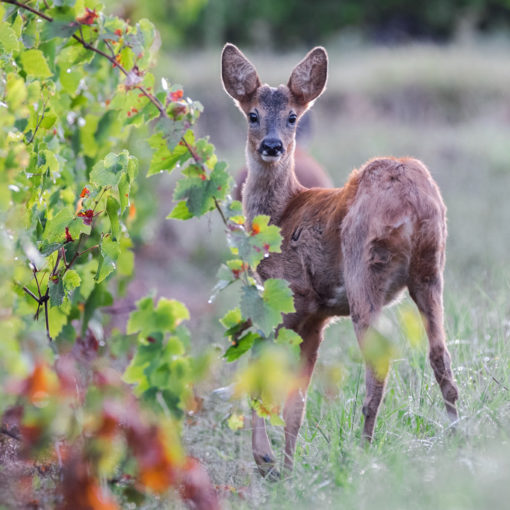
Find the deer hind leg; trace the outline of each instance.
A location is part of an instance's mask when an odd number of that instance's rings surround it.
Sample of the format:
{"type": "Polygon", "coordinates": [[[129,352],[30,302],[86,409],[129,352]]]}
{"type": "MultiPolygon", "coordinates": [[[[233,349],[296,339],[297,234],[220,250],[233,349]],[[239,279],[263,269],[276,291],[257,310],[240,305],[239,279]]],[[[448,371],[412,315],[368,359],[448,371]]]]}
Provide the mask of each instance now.
{"type": "MultiPolygon", "coordinates": [[[[379,408],[384,394],[389,367],[389,358],[374,359],[369,353],[370,330],[381,311],[387,297],[387,289],[400,287],[401,274],[397,260],[392,261],[392,257],[387,249],[372,242],[372,248],[368,257],[369,263],[365,266],[361,262],[365,257],[361,253],[355,254],[347,252],[345,263],[346,286],[351,316],[356,336],[366,364],[366,394],[362,410],[364,417],[363,439],[371,443],[379,408]]],[[[350,246],[357,246],[354,242],[350,246]]]]}
{"type": "Polygon", "coordinates": [[[257,415],[256,411],[252,409],[252,447],[253,455],[259,471],[262,476],[271,480],[275,480],[279,478],[279,473],[276,464],[275,456],[272,450],[266,429],[265,419],[257,415]]]}
{"type": "Polygon", "coordinates": [[[297,437],[304,418],[306,403],[307,392],[313,371],[317,358],[319,346],[322,339],[323,321],[316,321],[312,320],[307,323],[298,332],[302,337],[303,341],[301,345],[301,369],[298,386],[288,397],[284,407],[283,416],[285,423],[285,439],[284,468],[286,472],[292,471],[297,437]]]}
{"type": "Polygon", "coordinates": [[[446,346],[443,322],[443,302],[442,298],[443,290],[442,278],[440,274],[434,277],[428,276],[426,281],[416,282],[409,286],[410,295],[415,302],[423,318],[429,342],[429,360],[442,393],[448,415],[453,422],[458,418],[456,403],[458,396],[458,390],[455,383],[451,367],[451,356],[446,346]]]}
{"type": "MultiPolygon", "coordinates": [[[[373,435],[378,412],[384,393],[389,367],[383,363],[373,366],[373,361],[364,356],[366,365],[365,374],[366,395],[363,404],[362,411],[364,419],[363,439],[371,443],[373,435]]],[[[365,352],[365,341],[369,330],[382,307],[373,307],[368,299],[366,302],[358,304],[354,303],[351,304],[352,319],[358,342],[363,353],[365,352]]]]}

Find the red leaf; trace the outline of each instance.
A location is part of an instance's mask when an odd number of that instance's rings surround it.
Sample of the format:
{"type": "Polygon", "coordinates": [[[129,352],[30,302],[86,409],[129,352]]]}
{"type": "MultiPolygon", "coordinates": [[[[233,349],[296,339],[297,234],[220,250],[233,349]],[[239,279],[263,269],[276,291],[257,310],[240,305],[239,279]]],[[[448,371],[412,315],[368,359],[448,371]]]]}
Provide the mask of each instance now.
{"type": "Polygon", "coordinates": [[[77,21],[82,24],[88,25],[92,25],[99,16],[99,14],[94,10],[88,9],[90,8],[85,8],[85,13],[81,16],[76,18],[76,22],[77,21]]]}
{"type": "Polygon", "coordinates": [[[38,405],[37,404],[46,399],[50,395],[55,393],[58,389],[58,383],[56,379],[46,363],[38,361],[31,376],[26,380],[25,393],[31,403],[38,405]]]}
{"type": "Polygon", "coordinates": [[[91,209],[90,209],[83,211],[79,211],[78,216],[83,218],[83,222],[87,225],[91,225],[94,215],[94,211],[91,209]]]}
{"type": "Polygon", "coordinates": [[[178,101],[183,98],[183,91],[184,90],[180,89],[169,93],[169,98],[170,96],[171,101],[178,101]]]}
{"type": "Polygon", "coordinates": [[[208,474],[199,461],[190,457],[186,459],[180,492],[182,497],[186,501],[192,502],[192,507],[198,510],[219,510],[220,507],[216,493],[210,481],[208,474]]]}

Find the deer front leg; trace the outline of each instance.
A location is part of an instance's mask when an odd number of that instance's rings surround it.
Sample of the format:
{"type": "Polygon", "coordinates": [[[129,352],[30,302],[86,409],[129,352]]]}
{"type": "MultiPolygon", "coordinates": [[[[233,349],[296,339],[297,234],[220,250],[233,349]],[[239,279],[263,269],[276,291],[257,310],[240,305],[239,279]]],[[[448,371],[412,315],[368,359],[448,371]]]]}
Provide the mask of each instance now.
{"type": "Polygon", "coordinates": [[[279,478],[279,473],[276,467],[275,457],[270,444],[266,429],[265,419],[257,415],[256,411],[252,409],[252,447],[253,455],[259,471],[262,476],[271,480],[275,480],[279,478]]]}
{"type": "Polygon", "coordinates": [[[375,371],[367,364],[366,371],[366,395],[362,410],[365,420],[363,432],[363,439],[370,443],[372,440],[374,430],[377,416],[381,401],[383,397],[386,383],[386,373],[383,377],[377,376],[375,371]]]}
{"type": "Polygon", "coordinates": [[[284,407],[283,416],[285,423],[285,449],[284,468],[286,472],[292,471],[297,437],[298,433],[303,421],[305,410],[307,392],[313,371],[317,358],[319,345],[322,339],[323,322],[315,322],[315,321],[303,328],[300,332],[303,341],[301,345],[301,371],[298,386],[288,397],[284,407]]]}

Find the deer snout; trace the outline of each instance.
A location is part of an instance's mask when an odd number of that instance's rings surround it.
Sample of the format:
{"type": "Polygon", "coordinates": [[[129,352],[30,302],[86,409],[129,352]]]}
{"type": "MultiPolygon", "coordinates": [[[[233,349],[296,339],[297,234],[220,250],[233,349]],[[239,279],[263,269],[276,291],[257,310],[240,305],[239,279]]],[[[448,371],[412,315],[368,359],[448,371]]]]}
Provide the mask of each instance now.
{"type": "Polygon", "coordinates": [[[276,138],[265,138],[262,142],[259,149],[259,153],[264,157],[264,156],[272,158],[279,157],[284,151],[282,141],[276,138]]]}

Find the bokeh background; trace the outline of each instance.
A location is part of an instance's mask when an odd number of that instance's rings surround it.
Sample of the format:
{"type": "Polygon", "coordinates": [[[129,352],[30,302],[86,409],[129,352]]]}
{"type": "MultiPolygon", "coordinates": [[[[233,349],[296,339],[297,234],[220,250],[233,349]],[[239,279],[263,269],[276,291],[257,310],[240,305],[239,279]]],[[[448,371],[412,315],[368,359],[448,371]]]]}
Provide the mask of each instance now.
{"type": "MultiPolygon", "coordinates": [[[[202,102],[205,108],[198,130],[212,139],[220,158],[227,161],[233,176],[244,163],[245,121],[221,87],[220,76],[220,51],[226,40],[239,45],[256,66],[262,79],[272,85],[286,82],[293,67],[313,45],[325,45],[331,58],[328,89],[313,108],[310,132],[303,142],[309,154],[327,171],[336,186],[342,186],[351,170],[377,155],[414,156],[424,161],[440,186],[448,209],[448,240],[445,296],[447,333],[462,394],[461,412],[466,419],[454,447],[447,442],[448,432],[439,395],[426,360],[426,349],[416,352],[403,347],[378,424],[379,441],[370,455],[354,446],[359,436],[363,376],[356,343],[349,320],[329,328],[309,400],[307,419],[299,443],[295,483],[284,489],[285,504],[296,507],[323,500],[324,508],[335,507],[338,496],[358,507],[407,508],[408,498],[419,495],[415,508],[503,508],[510,495],[508,440],[509,395],[508,391],[510,321],[508,253],[510,249],[510,6],[509,0],[469,0],[414,2],[399,0],[298,0],[170,0],[151,2],[106,0],[109,10],[134,21],[147,16],[159,28],[162,50],[154,73],[184,87],[185,94],[202,102]],[[334,367],[341,367],[343,385],[328,393],[334,367]]],[[[221,223],[213,219],[181,223],[164,219],[172,207],[172,190],[177,176],[161,176],[147,180],[136,211],[151,221],[138,234],[136,279],[128,286],[126,306],[150,290],[185,301],[191,311],[194,350],[216,343],[219,350],[226,346],[217,320],[236,298],[235,292],[207,302],[225,249],[221,223]]],[[[204,399],[203,415],[184,433],[190,450],[204,461],[215,482],[236,489],[240,506],[264,503],[283,508],[280,489],[269,489],[254,475],[248,429],[234,433],[224,424],[232,405],[214,396],[204,399]]],[[[144,159],[144,142],[133,136],[130,149],[144,159]]],[[[271,432],[274,442],[281,442],[281,430],[271,432]]],[[[113,323],[122,328],[123,314],[118,314],[113,323]]]]}

